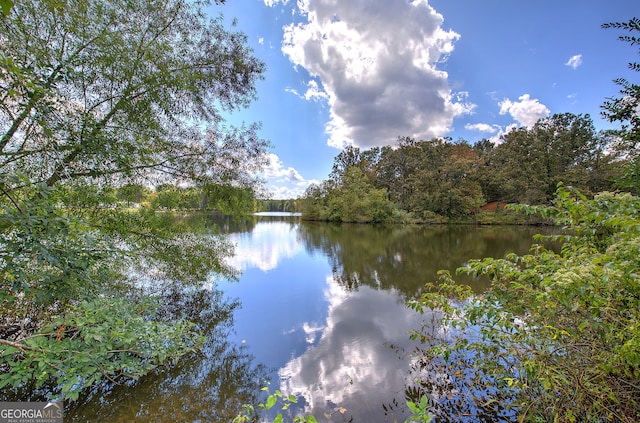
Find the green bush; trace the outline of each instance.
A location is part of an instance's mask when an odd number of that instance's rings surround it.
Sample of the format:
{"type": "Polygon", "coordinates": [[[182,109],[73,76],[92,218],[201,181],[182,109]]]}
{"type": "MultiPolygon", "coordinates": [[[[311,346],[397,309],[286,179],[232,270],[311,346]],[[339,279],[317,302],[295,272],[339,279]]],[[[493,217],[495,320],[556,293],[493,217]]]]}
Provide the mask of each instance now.
{"type": "Polygon", "coordinates": [[[457,272],[491,278],[491,287],[483,296],[473,297],[469,288],[457,285],[450,275],[444,272],[439,285],[430,284],[431,291],[410,305],[417,310],[438,309],[444,313],[443,324],[448,324],[447,337],[427,325],[412,335],[425,343],[419,352],[416,369],[447,376],[441,379],[425,377],[420,378],[420,389],[431,395],[432,412],[446,420],[459,420],[463,413],[476,413],[476,418],[506,416],[524,421],[639,421],[640,410],[640,198],[625,194],[601,193],[591,200],[572,189],[560,188],[552,207],[519,207],[524,211],[552,218],[564,228],[564,234],[550,237],[562,243],[561,251],[556,252],[539,245],[533,245],[529,254],[521,256],[511,254],[502,259],[474,260],[457,272]],[[470,392],[470,399],[453,404],[445,392],[470,392]]]}

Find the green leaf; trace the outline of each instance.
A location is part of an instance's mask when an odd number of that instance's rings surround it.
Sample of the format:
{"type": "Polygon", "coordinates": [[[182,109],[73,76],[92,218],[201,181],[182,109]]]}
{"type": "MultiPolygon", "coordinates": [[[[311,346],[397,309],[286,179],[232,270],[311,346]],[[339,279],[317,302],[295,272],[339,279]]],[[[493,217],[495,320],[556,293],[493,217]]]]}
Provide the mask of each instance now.
{"type": "Polygon", "coordinates": [[[420,409],[417,407],[415,403],[411,401],[408,401],[406,402],[409,409],[415,414],[419,414],[420,413],[420,409]]]}
{"type": "Polygon", "coordinates": [[[426,410],[428,406],[428,399],[426,395],[424,395],[420,398],[420,402],[419,405],[421,410],[426,410]]]}
{"type": "Polygon", "coordinates": [[[274,395],[270,395],[267,399],[266,404],[265,406],[267,410],[271,409],[277,402],[277,397],[274,395]]]}
{"type": "Polygon", "coordinates": [[[1,389],[10,384],[12,380],[9,376],[8,378],[6,375],[0,377],[0,389],[1,389]]]}
{"type": "Polygon", "coordinates": [[[0,6],[2,10],[2,14],[6,16],[8,16],[14,4],[15,3],[11,0],[0,0],[0,6]]]}

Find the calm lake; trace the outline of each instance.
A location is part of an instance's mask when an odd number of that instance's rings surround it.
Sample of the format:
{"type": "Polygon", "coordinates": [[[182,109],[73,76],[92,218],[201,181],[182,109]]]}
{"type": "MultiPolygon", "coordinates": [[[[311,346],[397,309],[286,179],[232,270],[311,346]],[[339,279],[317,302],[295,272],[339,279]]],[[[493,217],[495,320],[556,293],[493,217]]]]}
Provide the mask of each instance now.
{"type": "MultiPolygon", "coordinates": [[[[541,228],[521,227],[432,226],[377,226],[302,222],[298,216],[261,216],[240,219],[212,217],[206,222],[211,231],[227,233],[237,250],[228,263],[242,272],[236,281],[212,279],[211,287],[202,291],[175,295],[175,306],[198,323],[209,338],[203,351],[189,356],[128,386],[96,390],[66,411],[67,422],[224,422],[231,421],[243,403],[253,403],[264,398],[259,389],[268,385],[271,392],[280,389],[285,395],[294,394],[299,402],[290,411],[311,413],[320,421],[345,422],[384,422],[403,421],[407,414],[404,404],[404,389],[409,377],[409,363],[405,353],[413,347],[406,331],[419,327],[421,317],[405,306],[406,300],[418,296],[426,282],[436,280],[438,269],[454,270],[471,258],[502,257],[508,252],[525,253],[541,228]]],[[[487,281],[466,279],[478,293],[487,287],[487,281]]]]}

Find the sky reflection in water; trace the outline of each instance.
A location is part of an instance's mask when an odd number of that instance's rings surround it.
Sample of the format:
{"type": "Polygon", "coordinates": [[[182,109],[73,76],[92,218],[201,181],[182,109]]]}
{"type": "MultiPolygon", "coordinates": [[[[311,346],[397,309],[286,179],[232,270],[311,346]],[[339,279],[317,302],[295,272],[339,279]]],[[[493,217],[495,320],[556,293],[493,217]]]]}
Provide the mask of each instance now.
{"type": "Polygon", "coordinates": [[[356,421],[384,421],[383,404],[389,404],[394,397],[402,402],[409,365],[391,345],[408,350],[410,341],[406,331],[419,326],[421,317],[407,308],[402,294],[395,289],[381,290],[364,285],[352,290],[338,283],[325,253],[306,247],[299,233],[299,224],[283,222],[259,222],[251,233],[231,234],[232,241],[236,243],[236,255],[229,263],[243,272],[239,282],[222,283],[221,288],[230,298],[238,298],[243,306],[235,314],[235,334],[238,342],[246,343],[256,360],[272,370],[271,390],[281,389],[285,395],[291,394],[304,398],[304,411],[317,417],[330,416],[332,421],[348,421],[352,415],[356,421]]]}

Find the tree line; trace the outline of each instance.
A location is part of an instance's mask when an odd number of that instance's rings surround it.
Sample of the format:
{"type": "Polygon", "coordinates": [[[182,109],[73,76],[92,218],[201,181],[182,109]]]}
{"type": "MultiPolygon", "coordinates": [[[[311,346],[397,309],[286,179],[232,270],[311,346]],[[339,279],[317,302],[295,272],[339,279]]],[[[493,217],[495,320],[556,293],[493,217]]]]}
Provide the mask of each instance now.
{"type": "Polygon", "coordinates": [[[499,143],[484,139],[473,144],[460,140],[455,142],[449,139],[416,140],[409,137],[399,137],[394,146],[376,147],[363,151],[356,147],[348,147],[335,156],[333,168],[328,180],[309,187],[302,198],[301,204],[305,218],[335,221],[380,222],[411,218],[418,221],[444,221],[471,215],[487,202],[499,200],[504,203],[549,204],[553,198],[559,183],[572,186],[589,195],[602,191],[623,189],[636,193],[640,190],[639,182],[623,180],[622,176],[631,164],[630,149],[614,131],[596,131],[591,116],[563,113],[539,120],[533,127],[514,129],[502,136],[499,143]]]}
{"type": "MultiPolygon", "coordinates": [[[[208,185],[200,187],[183,187],[168,183],[163,183],[156,187],[150,187],[142,184],[129,182],[117,187],[108,186],[100,189],[100,193],[95,195],[100,198],[102,207],[122,205],[129,207],[140,207],[154,210],[177,211],[217,212],[227,214],[243,214],[263,211],[270,212],[286,212],[291,213],[299,211],[298,199],[260,199],[261,195],[257,193],[255,189],[248,187],[238,187],[230,185],[208,185]]],[[[82,191],[76,194],[69,192],[69,203],[72,204],[77,197],[82,197],[88,188],[85,187],[82,191]]]]}
{"type": "MultiPolygon", "coordinates": [[[[112,186],[101,188],[94,187],[96,197],[100,199],[102,207],[112,207],[119,206],[148,208],[154,210],[170,210],[231,213],[238,214],[255,212],[261,205],[256,198],[254,189],[247,187],[237,187],[230,185],[207,185],[199,187],[190,186],[184,187],[169,183],[164,183],[152,188],[142,184],[129,182],[117,187],[112,186]]],[[[72,189],[68,193],[69,206],[85,194],[89,187],[85,187],[75,193],[72,189]]]]}
{"type": "Polygon", "coordinates": [[[277,212],[288,212],[290,213],[299,212],[299,200],[295,199],[263,199],[259,201],[260,211],[277,212]]]}

